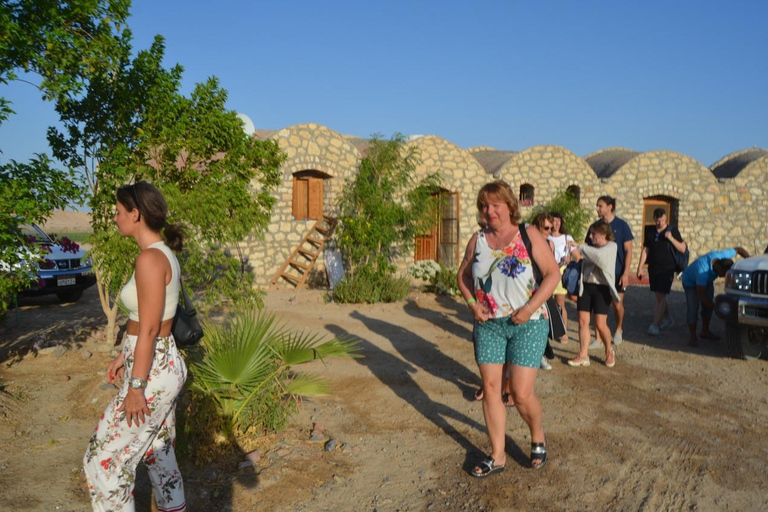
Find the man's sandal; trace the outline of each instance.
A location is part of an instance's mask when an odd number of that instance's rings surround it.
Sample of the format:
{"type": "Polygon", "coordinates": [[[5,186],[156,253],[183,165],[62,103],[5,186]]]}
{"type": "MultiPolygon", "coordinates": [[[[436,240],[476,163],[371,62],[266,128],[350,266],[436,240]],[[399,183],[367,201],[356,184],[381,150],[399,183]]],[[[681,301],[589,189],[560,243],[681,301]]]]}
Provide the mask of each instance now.
{"type": "Polygon", "coordinates": [[[501,472],[505,469],[505,465],[496,465],[495,461],[492,457],[488,456],[478,464],[475,469],[473,469],[471,475],[477,478],[483,478],[501,472]],[[480,470],[479,472],[475,470],[479,468],[480,470]]]}
{"type": "Polygon", "coordinates": [[[545,443],[531,443],[531,462],[533,470],[538,470],[544,467],[546,463],[547,457],[547,451],[545,443]],[[533,464],[533,460],[538,460],[541,461],[537,464],[533,464]]]}
{"type": "Polygon", "coordinates": [[[503,393],[502,396],[502,400],[505,406],[511,408],[511,407],[515,407],[515,404],[511,397],[510,393],[503,393]]]}
{"type": "Polygon", "coordinates": [[[484,394],[482,386],[473,393],[474,400],[479,401],[483,400],[483,398],[484,394]]]}

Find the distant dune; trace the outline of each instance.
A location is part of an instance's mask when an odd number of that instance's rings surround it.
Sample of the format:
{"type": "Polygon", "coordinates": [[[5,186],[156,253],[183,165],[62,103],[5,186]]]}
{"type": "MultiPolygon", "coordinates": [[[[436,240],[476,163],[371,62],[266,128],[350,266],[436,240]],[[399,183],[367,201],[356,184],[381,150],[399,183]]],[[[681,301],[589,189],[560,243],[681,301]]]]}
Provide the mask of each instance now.
{"type": "Polygon", "coordinates": [[[53,214],[51,218],[42,226],[45,231],[50,232],[91,232],[90,221],[90,213],[85,212],[67,211],[60,211],[56,210],[53,214]]]}

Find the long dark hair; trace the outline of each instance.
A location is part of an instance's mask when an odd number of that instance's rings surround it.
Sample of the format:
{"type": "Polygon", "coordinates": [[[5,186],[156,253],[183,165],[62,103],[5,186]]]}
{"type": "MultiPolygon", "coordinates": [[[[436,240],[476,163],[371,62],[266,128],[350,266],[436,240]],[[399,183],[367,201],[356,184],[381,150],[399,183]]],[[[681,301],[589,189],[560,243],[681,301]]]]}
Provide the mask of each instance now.
{"type": "Polygon", "coordinates": [[[562,235],[567,235],[569,234],[565,226],[563,217],[562,216],[559,212],[552,212],[549,214],[553,217],[551,218],[556,218],[560,220],[560,226],[559,233],[562,235]]]}
{"type": "Polygon", "coordinates": [[[181,251],[183,247],[183,229],[178,225],[171,225],[167,223],[168,209],[167,204],[162,194],[156,187],[145,181],[140,181],[130,185],[126,185],[118,188],[116,195],[117,200],[129,211],[136,209],[140,216],[144,218],[146,225],[154,232],[161,234],[169,248],[177,252],[181,251]]]}

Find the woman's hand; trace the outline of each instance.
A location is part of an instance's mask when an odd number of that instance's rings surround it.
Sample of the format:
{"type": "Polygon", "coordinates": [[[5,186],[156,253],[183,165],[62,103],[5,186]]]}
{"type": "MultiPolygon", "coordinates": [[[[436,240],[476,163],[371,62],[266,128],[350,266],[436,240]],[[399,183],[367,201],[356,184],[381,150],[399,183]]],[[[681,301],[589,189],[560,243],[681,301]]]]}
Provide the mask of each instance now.
{"type": "Polygon", "coordinates": [[[114,383],[116,379],[122,381],[124,373],[124,354],[121,352],[108,366],[106,373],[107,383],[114,383]]]}
{"type": "Polygon", "coordinates": [[[514,311],[511,317],[513,323],[517,325],[523,324],[529,321],[533,313],[533,310],[530,305],[527,303],[520,308],[514,311]]]}
{"type": "Polygon", "coordinates": [[[642,268],[638,268],[636,274],[636,278],[637,276],[638,280],[642,280],[643,278],[644,272],[642,268]]]}
{"type": "Polygon", "coordinates": [[[140,389],[133,389],[131,388],[123,402],[116,410],[119,412],[124,411],[129,428],[132,426],[132,421],[137,426],[144,423],[146,420],[146,416],[150,416],[150,411],[147,405],[146,399],[144,395],[144,391],[140,389]]]}
{"type": "Polygon", "coordinates": [[[479,303],[475,302],[470,305],[470,309],[473,313],[474,319],[480,322],[486,322],[490,317],[490,312],[486,306],[479,303]]]}

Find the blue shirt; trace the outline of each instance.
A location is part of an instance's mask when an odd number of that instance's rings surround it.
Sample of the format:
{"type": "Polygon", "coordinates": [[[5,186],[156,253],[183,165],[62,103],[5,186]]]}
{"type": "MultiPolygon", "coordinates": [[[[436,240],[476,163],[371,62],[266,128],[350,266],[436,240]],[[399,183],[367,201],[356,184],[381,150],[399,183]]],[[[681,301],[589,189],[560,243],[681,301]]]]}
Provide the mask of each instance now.
{"type": "Polygon", "coordinates": [[[713,283],[718,276],[712,267],[712,261],[716,259],[732,259],[738,254],[734,248],[730,248],[722,251],[712,251],[701,256],[686,268],[682,275],[682,282],[684,287],[689,288],[694,288],[698,286],[702,286],[706,287],[713,283]]]}
{"type": "MultiPolygon", "coordinates": [[[[610,226],[614,234],[615,241],[617,245],[617,249],[615,270],[615,274],[617,279],[623,274],[625,264],[626,252],[624,247],[624,243],[635,239],[628,224],[623,220],[618,217],[614,217],[613,221],[609,223],[610,226]]],[[[592,244],[587,235],[586,243],[587,243],[591,246],[592,244]]],[[[597,220],[592,226],[598,222],[597,220]]]]}

